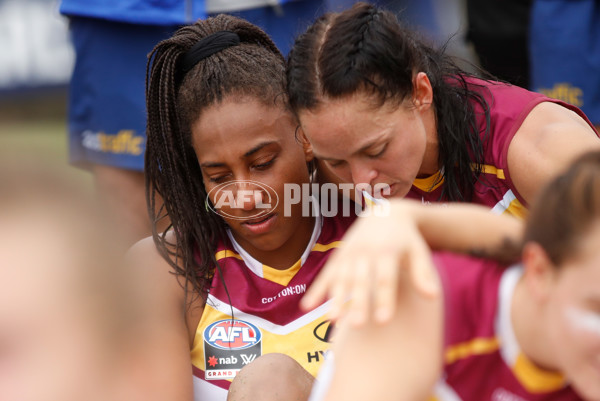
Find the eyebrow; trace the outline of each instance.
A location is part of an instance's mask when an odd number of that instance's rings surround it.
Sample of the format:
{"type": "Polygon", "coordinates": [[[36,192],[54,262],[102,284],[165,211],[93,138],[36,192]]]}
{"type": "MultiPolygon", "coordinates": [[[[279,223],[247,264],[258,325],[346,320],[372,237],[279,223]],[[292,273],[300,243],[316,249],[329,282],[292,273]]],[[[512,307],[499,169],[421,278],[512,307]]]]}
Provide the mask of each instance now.
{"type": "MultiPolygon", "coordinates": [[[[266,141],[260,143],[245,153],[244,152],[243,158],[246,158],[256,153],[267,146],[268,146],[277,142],[275,141],[266,141]]],[[[206,163],[201,163],[200,166],[206,168],[212,168],[221,167],[225,166],[225,163],[215,162],[208,162],[206,163]]]]}
{"type": "Polygon", "coordinates": [[[276,143],[275,141],[266,141],[259,144],[244,154],[244,157],[248,157],[264,148],[265,147],[270,145],[276,143]]]}
{"type": "MultiPolygon", "coordinates": [[[[385,134],[383,134],[366,144],[356,151],[351,154],[357,154],[365,151],[371,147],[377,144],[385,137],[385,134]]],[[[328,162],[335,161],[333,162],[342,160],[340,159],[326,157],[324,157],[315,152],[313,156],[321,160],[330,161],[328,162]]]]}

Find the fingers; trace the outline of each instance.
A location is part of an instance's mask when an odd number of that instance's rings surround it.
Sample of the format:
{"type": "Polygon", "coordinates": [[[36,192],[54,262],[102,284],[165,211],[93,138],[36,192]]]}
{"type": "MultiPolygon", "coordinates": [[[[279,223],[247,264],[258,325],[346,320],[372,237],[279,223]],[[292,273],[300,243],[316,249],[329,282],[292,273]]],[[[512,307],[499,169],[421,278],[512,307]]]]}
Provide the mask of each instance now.
{"type": "Polygon", "coordinates": [[[305,311],[313,309],[320,305],[328,296],[330,291],[337,283],[336,271],[337,267],[335,263],[335,256],[333,256],[321,271],[306,293],[301,300],[300,307],[305,311]]]}
{"type": "Polygon", "coordinates": [[[413,282],[414,285],[424,296],[433,297],[437,296],[441,291],[441,287],[438,275],[431,257],[431,251],[424,242],[414,243],[413,250],[411,254],[410,269],[413,282]]]}
{"type": "Polygon", "coordinates": [[[402,267],[398,264],[403,262],[398,259],[397,255],[391,254],[387,254],[382,256],[377,260],[378,265],[376,269],[377,273],[377,285],[375,289],[374,311],[375,315],[375,321],[379,323],[384,323],[390,320],[393,316],[397,301],[397,294],[399,275],[402,267]]]}
{"type": "Polygon", "coordinates": [[[348,232],[341,247],[336,250],[301,301],[301,307],[306,310],[314,309],[322,303],[324,299],[331,298],[330,315],[331,320],[339,319],[343,313],[349,313],[349,322],[355,326],[360,326],[372,321],[383,323],[390,321],[396,312],[399,296],[400,280],[408,279],[411,285],[423,296],[434,297],[441,291],[439,279],[431,258],[431,251],[420,234],[416,226],[408,221],[401,225],[385,220],[365,218],[348,232]],[[408,270],[403,275],[402,270],[408,270]]]}
{"type": "Polygon", "coordinates": [[[352,280],[346,288],[353,288],[349,294],[335,294],[333,295],[348,297],[352,295],[350,313],[350,321],[353,325],[358,326],[365,324],[368,320],[368,316],[371,309],[371,301],[373,289],[370,284],[372,280],[370,268],[370,261],[366,256],[362,255],[355,261],[354,268],[349,270],[354,270],[352,280]]]}
{"type": "Polygon", "coordinates": [[[433,297],[440,293],[439,280],[428,248],[415,243],[410,252],[402,253],[381,251],[376,258],[364,252],[344,252],[338,257],[332,258],[311,286],[301,301],[301,307],[305,310],[311,310],[320,305],[327,298],[331,299],[329,315],[332,320],[338,320],[345,312],[349,313],[349,321],[354,326],[361,326],[371,321],[383,324],[391,320],[397,308],[399,281],[402,277],[410,278],[415,288],[424,296],[433,297]],[[408,274],[402,274],[402,270],[408,270],[408,274]]]}

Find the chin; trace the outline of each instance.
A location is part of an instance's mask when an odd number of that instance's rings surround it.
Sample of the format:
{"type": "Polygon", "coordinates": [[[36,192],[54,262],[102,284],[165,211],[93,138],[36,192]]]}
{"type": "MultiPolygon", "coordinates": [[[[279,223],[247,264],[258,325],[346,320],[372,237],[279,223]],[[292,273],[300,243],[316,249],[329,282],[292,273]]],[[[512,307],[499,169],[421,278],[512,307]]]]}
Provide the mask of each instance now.
{"type": "Polygon", "coordinates": [[[250,242],[251,246],[261,251],[274,251],[282,247],[286,241],[282,235],[268,235],[264,237],[250,242]]]}

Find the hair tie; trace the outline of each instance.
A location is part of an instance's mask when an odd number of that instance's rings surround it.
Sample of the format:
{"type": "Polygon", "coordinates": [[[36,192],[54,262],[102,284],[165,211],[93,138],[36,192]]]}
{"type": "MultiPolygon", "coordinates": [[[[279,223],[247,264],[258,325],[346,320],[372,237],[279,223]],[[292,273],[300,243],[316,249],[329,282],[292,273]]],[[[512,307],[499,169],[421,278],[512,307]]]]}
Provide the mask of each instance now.
{"type": "Polygon", "coordinates": [[[190,70],[200,61],[210,56],[227,48],[241,44],[240,43],[240,39],[237,33],[229,31],[219,31],[205,37],[200,40],[190,48],[182,60],[181,69],[184,74],[190,70]]]}

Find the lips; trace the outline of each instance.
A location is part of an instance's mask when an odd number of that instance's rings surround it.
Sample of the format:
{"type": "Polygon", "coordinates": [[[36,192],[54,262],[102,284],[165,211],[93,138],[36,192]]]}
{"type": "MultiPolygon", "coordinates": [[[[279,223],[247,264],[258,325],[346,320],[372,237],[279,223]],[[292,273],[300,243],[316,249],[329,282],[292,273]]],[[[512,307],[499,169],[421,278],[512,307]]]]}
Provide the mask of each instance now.
{"type": "Polygon", "coordinates": [[[395,195],[397,188],[397,183],[393,183],[395,184],[391,184],[389,188],[389,195],[383,195],[384,199],[385,198],[393,197],[395,195]]]}
{"type": "Polygon", "coordinates": [[[255,234],[262,234],[268,232],[272,228],[275,223],[277,219],[277,214],[270,214],[266,216],[261,216],[257,218],[246,221],[241,224],[245,227],[250,231],[255,234]]]}
{"type": "MultiPolygon", "coordinates": [[[[384,190],[382,189],[378,190],[377,192],[372,195],[377,198],[389,198],[394,196],[397,189],[397,183],[392,183],[394,184],[387,184],[387,189],[389,190],[389,194],[383,194],[384,190]]],[[[383,184],[378,184],[374,187],[377,188],[377,185],[381,185],[383,184]]],[[[388,192],[387,190],[384,192],[388,192]]]]}

